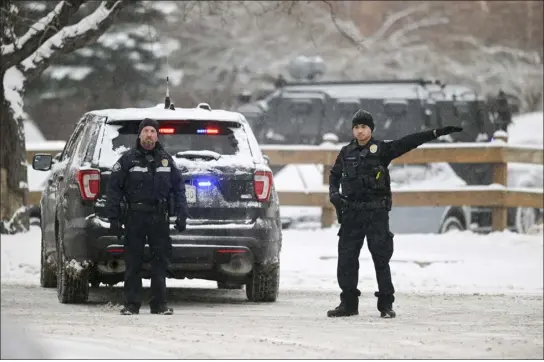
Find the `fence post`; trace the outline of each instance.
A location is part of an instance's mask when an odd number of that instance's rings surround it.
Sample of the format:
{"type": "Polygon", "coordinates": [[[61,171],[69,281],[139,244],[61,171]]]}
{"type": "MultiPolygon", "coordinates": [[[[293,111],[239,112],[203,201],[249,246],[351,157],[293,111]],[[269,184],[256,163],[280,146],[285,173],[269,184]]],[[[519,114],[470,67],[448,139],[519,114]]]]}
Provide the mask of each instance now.
{"type": "MultiPolygon", "coordinates": [[[[321,223],[321,227],[323,228],[332,226],[336,217],[336,212],[334,208],[331,204],[327,202],[322,208],[321,223]]],[[[332,165],[323,164],[323,185],[328,185],[329,181],[329,176],[332,165]]]]}
{"type": "MultiPolygon", "coordinates": [[[[332,226],[336,219],[336,210],[330,202],[326,202],[322,208],[321,223],[321,227],[324,228],[332,226]]],[[[335,159],[330,160],[328,156],[323,165],[323,169],[322,180],[323,185],[329,185],[329,176],[335,159]]],[[[334,134],[330,133],[323,134],[323,141],[321,144],[322,146],[331,145],[335,145],[338,141],[338,137],[334,134]]]]}
{"type": "MultiPolygon", "coordinates": [[[[492,207],[492,231],[502,231],[507,229],[507,208],[504,206],[492,207]]],[[[493,164],[492,177],[492,182],[495,184],[499,184],[507,186],[508,174],[508,165],[504,162],[493,164]]],[[[507,133],[504,131],[496,131],[493,136],[493,142],[500,142],[507,143],[508,137],[507,133]]]]}

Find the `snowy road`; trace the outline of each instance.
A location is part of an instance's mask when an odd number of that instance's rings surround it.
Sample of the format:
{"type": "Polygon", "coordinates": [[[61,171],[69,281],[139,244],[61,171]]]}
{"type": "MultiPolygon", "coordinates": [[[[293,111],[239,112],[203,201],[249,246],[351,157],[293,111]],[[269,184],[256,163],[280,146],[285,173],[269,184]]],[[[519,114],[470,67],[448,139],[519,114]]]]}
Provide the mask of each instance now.
{"type": "Polygon", "coordinates": [[[518,359],[543,358],[543,320],[542,297],[534,296],[423,295],[399,294],[396,306],[399,317],[393,320],[384,320],[378,317],[375,308],[375,298],[368,295],[361,299],[360,316],[346,319],[329,319],[325,317],[326,310],[337,303],[337,293],[331,292],[283,291],[277,304],[256,304],[247,302],[243,291],[226,291],[196,288],[190,289],[175,288],[169,289],[171,304],[176,310],[173,316],[151,316],[145,307],[139,316],[122,316],[117,313],[122,299],[121,289],[103,287],[91,293],[91,302],[85,305],[60,305],[53,290],[46,290],[35,286],[3,285],[1,294],[2,310],[24,325],[45,344],[54,356],[70,358],[322,358],[470,358],[513,358],[518,359]]]}

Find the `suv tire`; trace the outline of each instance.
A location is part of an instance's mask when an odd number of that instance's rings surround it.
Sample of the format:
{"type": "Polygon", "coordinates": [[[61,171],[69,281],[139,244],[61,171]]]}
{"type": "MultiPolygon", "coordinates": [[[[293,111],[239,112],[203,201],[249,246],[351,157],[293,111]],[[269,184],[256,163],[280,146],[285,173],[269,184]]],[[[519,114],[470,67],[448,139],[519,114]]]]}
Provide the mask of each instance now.
{"type": "Polygon", "coordinates": [[[63,244],[59,234],[58,240],[57,253],[57,292],[58,298],[61,303],[83,303],[88,300],[89,290],[89,270],[85,269],[74,275],[67,270],[67,262],[62,245],[63,244]]]}
{"type": "Polygon", "coordinates": [[[55,288],[57,285],[57,278],[55,272],[47,262],[47,259],[45,253],[45,243],[42,232],[41,243],[41,256],[40,279],[40,286],[44,288],[55,288]]]}
{"type": "Polygon", "coordinates": [[[280,264],[274,264],[265,266],[255,265],[250,281],[246,285],[246,295],[249,301],[256,302],[276,302],[279,291],[280,269],[280,264]]]}

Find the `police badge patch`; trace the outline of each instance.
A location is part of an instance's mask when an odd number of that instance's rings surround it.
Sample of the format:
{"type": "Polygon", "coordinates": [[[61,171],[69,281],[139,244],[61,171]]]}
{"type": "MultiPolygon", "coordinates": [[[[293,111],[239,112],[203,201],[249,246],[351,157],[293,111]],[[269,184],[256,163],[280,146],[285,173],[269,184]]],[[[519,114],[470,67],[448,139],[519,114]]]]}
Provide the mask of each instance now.
{"type": "Polygon", "coordinates": [[[163,159],[161,162],[164,167],[167,167],[168,165],[168,161],[167,159],[163,159]]]}
{"type": "Polygon", "coordinates": [[[116,162],[113,167],[112,170],[114,172],[116,172],[120,170],[121,168],[121,166],[119,162],[116,162]]]}
{"type": "Polygon", "coordinates": [[[372,153],[376,153],[378,148],[379,147],[375,144],[372,144],[369,149],[370,149],[371,154],[372,153]]]}

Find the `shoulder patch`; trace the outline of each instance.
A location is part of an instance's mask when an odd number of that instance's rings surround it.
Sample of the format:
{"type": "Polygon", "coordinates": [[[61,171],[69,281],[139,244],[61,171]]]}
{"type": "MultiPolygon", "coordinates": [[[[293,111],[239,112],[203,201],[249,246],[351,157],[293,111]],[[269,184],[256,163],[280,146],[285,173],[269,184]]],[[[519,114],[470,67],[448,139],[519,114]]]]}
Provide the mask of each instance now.
{"type": "Polygon", "coordinates": [[[116,172],[120,170],[121,168],[120,162],[117,162],[113,165],[112,170],[114,172],[116,172]]]}

